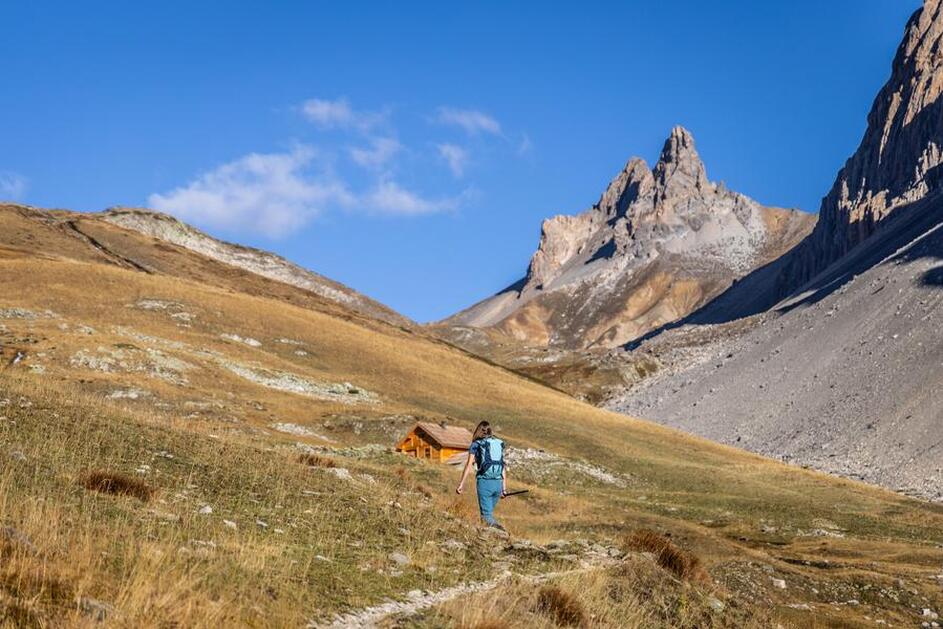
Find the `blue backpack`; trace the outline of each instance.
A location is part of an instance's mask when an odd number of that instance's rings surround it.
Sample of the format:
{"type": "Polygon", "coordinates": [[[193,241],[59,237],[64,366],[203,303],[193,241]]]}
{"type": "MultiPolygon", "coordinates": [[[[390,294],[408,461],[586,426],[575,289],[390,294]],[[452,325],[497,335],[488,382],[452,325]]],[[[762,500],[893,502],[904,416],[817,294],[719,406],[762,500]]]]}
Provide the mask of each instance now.
{"type": "Polygon", "coordinates": [[[494,437],[488,437],[477,441],[478,445],[475,455],[475,460],[477,468],[477,476],[486,479],[501,479],[504,467],[504,442],[494,437]]]}

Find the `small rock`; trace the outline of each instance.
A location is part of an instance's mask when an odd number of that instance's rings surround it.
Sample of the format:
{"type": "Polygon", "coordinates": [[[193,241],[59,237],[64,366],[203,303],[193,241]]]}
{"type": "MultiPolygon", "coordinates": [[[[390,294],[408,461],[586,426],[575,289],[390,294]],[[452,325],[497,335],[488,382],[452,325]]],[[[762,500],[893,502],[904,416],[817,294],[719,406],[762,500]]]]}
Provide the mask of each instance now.
{"type": "Polygon", "coordinates": [[[155,517],[163,521],[167,522],[176,523],[180,521],[180,517],[176,514],[157,510],[152,510],[148,512],[155,517]]]}
{"type": "Polygon", "coordinates": [[[708,606],[713,610],[717,612],[723,612],[726,606],[725,603],[715,597],[711,596],[707,600],[708,606]]]}
{"type": "Polygon", "coordinates": [[[26,456],[23,452],[19,451],[15,451],[10,453],[10,458],[14,460],[22,462],[27,460],[26,456]]]}
{"type": "Polygon", "coordinates": [[[390,560],[391,560],[398,565],[403,566],[408,565],[410,562],[409,558],[404,554],[398,552],[394,552],[389,555],[390,560]]]}
{"type": "Polygon", "coordinates": [[[229,520],[223,520],[223,524],[228,528],[233,529],[237,529],[237,525],[236,522],[229,520]]]}
{"type": "Polygon", "coordinates": [[[31,553],[35,553],[39,551],[27,535],[14,528],[15,527],[5,526],[0,531],[0,535],[7,543],[28,551],[31,553]]]}
{"type": "Polygon", "coordinates": [[[339,479],[349,481],[353,480],[352,476],[348,469],[344,468],[327,468],[327,471],[335,475],[339,479]]]}
{"type": "Polygon", "coordinates": [[[787,586],[785,580],[781,579],[773,578],[771,578],[772,584],[773,582],[774,587],[781,589],[786,589],[787,586]]]}
{"type": "Polygon", "coordinates": [[[213,511],[212,507],[208,505],[204,505],[198,510],[198,514],[203,515],[208,515],[213,513],[213,511]]]}

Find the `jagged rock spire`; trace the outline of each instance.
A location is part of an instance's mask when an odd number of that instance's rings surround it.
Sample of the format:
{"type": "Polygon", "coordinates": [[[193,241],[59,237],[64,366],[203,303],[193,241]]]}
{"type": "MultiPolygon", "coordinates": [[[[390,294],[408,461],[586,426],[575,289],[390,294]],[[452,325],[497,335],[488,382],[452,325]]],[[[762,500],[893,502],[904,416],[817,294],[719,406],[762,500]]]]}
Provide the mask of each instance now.
{"type": "Polygon", "coordinates": [[[688,130],[681,126],[675,126],[664,145],[660,158],[654,170],[654,176],[657,184],[665,190],[665,196],[671,196],[674,190],[689,190],[693,188],[701,189],[706,187],[707,179],[705,167],[695,147],[694,138],[688,130]]]}

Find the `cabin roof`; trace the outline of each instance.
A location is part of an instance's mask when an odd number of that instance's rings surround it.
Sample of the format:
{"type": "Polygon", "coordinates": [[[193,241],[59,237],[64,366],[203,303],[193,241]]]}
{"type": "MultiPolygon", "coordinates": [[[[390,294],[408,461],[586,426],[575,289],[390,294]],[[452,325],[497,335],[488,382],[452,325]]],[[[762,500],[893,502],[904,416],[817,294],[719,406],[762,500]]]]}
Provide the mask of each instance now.
{"type": "Polygon", "coordinates": [[[432,422],[418,422],[414,428],[421,430],[433,441],[440,447],[459,449],[467,450],[470,447],[473,435],[468,429],[458,426],[443,425],[432,422]]]}

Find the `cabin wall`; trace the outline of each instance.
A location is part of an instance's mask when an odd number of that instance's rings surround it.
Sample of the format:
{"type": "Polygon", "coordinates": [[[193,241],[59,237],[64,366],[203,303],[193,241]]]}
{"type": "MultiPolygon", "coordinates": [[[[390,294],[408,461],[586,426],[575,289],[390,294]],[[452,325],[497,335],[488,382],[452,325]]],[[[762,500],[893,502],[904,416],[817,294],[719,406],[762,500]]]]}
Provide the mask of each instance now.
{"type": "Polygon", "coordinates": [[[436,445],[426,440],[414,432],[406,436],[403,440],[397,447],[398,451],[408,456],[413,456],[417,458],[431,460],[440,462],[444,462],[457,453],[466,452],[467,450],[451,448],[440,448],[436,445]]]}
{"type": "Polygon", "coordinates": [[[439,459],[442,463],[446,461],[456,454],[461,453],[467,452],[467,450],[462,449],[444,448],[440,452],[439,459]]]}
{"type": "Polygon", "coordinates": [[[439,449],[433,444],[427,441],[418,435],[414,433],[409,435],[400,445],[398,449],[405,454],[418,458],[427,459],[440,459],[440,454],[439,449]]]}

